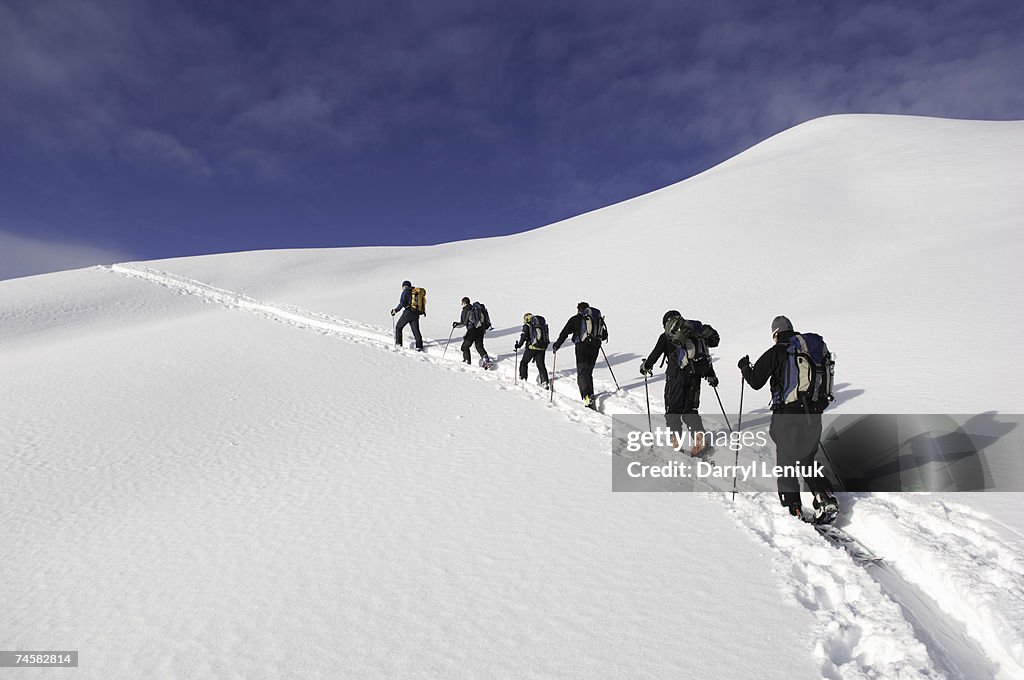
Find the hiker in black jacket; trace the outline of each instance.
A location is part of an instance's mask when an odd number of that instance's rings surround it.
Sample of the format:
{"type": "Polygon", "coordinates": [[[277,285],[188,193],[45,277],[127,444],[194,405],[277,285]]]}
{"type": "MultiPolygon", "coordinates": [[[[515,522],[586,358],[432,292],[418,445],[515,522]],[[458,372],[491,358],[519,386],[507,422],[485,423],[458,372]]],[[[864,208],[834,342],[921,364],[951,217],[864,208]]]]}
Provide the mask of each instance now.
{"type": "Polygon", "coordinates": [[[525,381],[528,376],[528,367],[531,361],[535,362],[538,370],[538,383],[543,387],[547,387],[549,383],[549,378],[545,363],[546,350],[549,343],[547,337],[547,327],[542,317],[536,317],[543,326],[538,325],[534,323],[535,318],[532,313],[526,313],[523,318],[524,322],[519,340],[515,344],[515,350],[525,346],[524,353],[519,365],[519,378],[525,381]]]}
{"type": "Polygon", "coordinates": [[[463,356],[463,363],[471,364],[470,348],[475,345],[477,351],[481,358],[481,365],[486,368],[493,362],[485,350],[483,342],[484,334],[490,327],[490,320],[485,307],[479,303],[471,304],[468,296],[461,299],[462,309],[460,321],[453,322],[452,328],[465,327],[467,330],[461,347],[463,356]]]}
{"type": "Polygon", "coordinates": [[[391,310],[391,315],[395,316],[397,312],[404,310],[395,327],[395,344],[400,347],[403,345],[403,339],[404,329],[407,324],[411,327],[415,340],[416,351],[423,351],[423,342],[419,327],[419,317],[425,313],[411,307],[412,299],[412,291],[413,287],[410,281],[406,280],[402,284],[402,291],[399,303],[395,308],[391,310]]]}
{"type": "MultiPolygon", "coordinates": [[[[686,348],[678,347],[669,340],[666,333],[662,332],[649,356],[641,362],[640,373],[647,376],[652,375],[654,367],[663,355],[667,364],[664,396],[666,425],[679,437],[685,424],[694,445],[689,449],[691,457],[705,454],[708,446],[704,439],[705,428],[698,412],[702,377],[717,388],[718,380],[708,356],[699,357],[689,356],[686,348]]],[[[708,347],[717,347],[720,341],[719,334],[710,326],[694,320],[685,320],[686,327],[705,341],[708,347]]],[[[669,310],[663,317],[663,329],[670,320],[682,316],[677,310],[669,310]]]]}
{"type": "Polygon", "coordinates": [[[577,308],[579,312],[567,321],[559,336],[552,346],[553,351],[557,352],[566,339],[571,334],[575,347],[578,386],[585,405],[589,408],[596,409],[594,397],[593,372],[600,354],[601,343],[608,340],[607,329],[602,317],[585,302],[579,302],[577,308]]]}
{"type": "MultiPolygon", "coordinates": [[[[805,402],[782,403],[781,395],[790,360],[788,349],[789,339],[795,335],[792,324],[786,316],[777,316],[772,323],[774,345],[762,354],[752,367],[748,355],[739,360],[738,365],[745,381],[756,391],[769,382],[772,393],[772,415],[769,433],[776,446],[777,466],[801,465],[808,466],[812,464],[819,445],[822,429],[821,413],[809,412],[805,402]]],[[[810,476],[803,479],[814,496],[815,521],[831,521],[838,509],[838,505],[832,493],[832,486],[827,478],[810,476]]],[[[778,477],[779,501],[795,516],[800,517],[802,513],[798,479],[794,476],[778,477]]]]}

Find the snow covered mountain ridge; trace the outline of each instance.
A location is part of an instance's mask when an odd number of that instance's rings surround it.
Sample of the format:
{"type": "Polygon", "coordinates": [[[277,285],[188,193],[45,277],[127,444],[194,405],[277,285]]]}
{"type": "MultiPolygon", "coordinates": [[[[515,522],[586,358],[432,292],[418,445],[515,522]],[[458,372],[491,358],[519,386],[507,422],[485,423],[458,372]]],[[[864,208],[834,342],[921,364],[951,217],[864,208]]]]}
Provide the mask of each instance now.
{"type": "MultiPolygon", "coordinates": [[[[543,314],[558,328],[584,298],[606,312],[610,333],[607,354],[623,389],[607,398],[605,410],[641,413],[646,401],[635,367],[655,343],[666,308],[711,323],[722,335],[717,367],[726,409],[739,406],[735,359],[767,348],[772,317],[786,313],[799,329],[820,332],[837,354],[839,409],[849,412],[1020,412],[1024,394],[1005,368],[1021,330],[1019,256],[1024,204],[1024,122],[976,122],[881,116],[835,116],[797,126],[696,177],[635,199],[523,234],[434,246],[251,252],[101,267],[0,282],[0,410],[0,557],[4,564],[0,649],[78,649],[84,677],[474,676],[505,677],[1016,677],[1024,667],[1024,556],[1020,504],[1012,494],[937,496],[848,494],[845,527],[892,566],[884,576],[858,565],[782,512],[772,495],[611,494],[608,418],[580,409],[567,354],[560,353],[555,400],[531,383],[515,382],[510,361],[523,312],[543,314]],[[440,360],[463,294],[486,302],[496,328],[485,339],[499,370],[485,373],[458,363],[456,342],[440,360]],[[391,316],[403,278],[428,289],[427,356],[391,349],[391,316]]],[[[747,391],[746,411],[762,409],[768,396],[747,391]]],[[[598,366],[597,381],[612,390],[608,369],[598,366]]],[[[661,382],[655,381],[650,406],[659,411],[661,382]]],[[[713,393],[705,392],[702,411],[717,410],[713,393]]]]}

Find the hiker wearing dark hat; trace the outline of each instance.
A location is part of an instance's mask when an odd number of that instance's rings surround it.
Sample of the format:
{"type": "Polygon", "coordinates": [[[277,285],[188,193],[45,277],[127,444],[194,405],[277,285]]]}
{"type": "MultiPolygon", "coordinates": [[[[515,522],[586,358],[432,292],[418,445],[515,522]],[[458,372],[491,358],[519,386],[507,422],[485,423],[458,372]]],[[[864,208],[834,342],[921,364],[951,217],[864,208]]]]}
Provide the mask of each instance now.
{"type": "Polygon", "coordinates": [[[461,348],[463,356],[463,362],[471,365],[471,356],[470,349],[475,345],[483,368],[488,368],[494,363],[487,353],[483,343],[485,332],[491,327],[489,315],[485,306],[479,302],[471,303],[469,297],[462,297],[461,302],[462,308],[460,321],[453,322],[452,328],[465,327],[466,331],[461,348]]]}
{"type": "Polygon", "coordinates": [[[402,310],[402,314],[395,327],[395,344],[399,347],[403,346],[403,332],[406,325],[410,326],[414,335],[416,351],[423,351],[423,342],[419,327],[419,319],[421,315],[425,316],[425,291],[419,288],[414,289],[410,281],[406,280],[402,282],[402,291],[399,303],[391,312],[392,317],[402,310]],[[420,292],[414,296],[414,290],[420,292]]]}
{"type": "Polygon", "coordinates": [[[542,316],[524,313],[521,336],[514,346],[516,350],[525,346],[524,353],[519,365],[519,378],[525,381],[528,376],[528,367],[531,362],[535,362],[538,370],[538,383],[543,387],[548,386],[549,378],[545,363],[546,350],[549,344],[548,325],[542,316]]]}
{"type": "Polygon", "coordinates": [[[607,328],[599,310],[592,308],[586,301],[577,304],[578,313],[567,321],[559,336],[551,347],[555,353],[571,334],[575,347],[578,386],[585,405],[589,408],[596,409],[594,398],[593,371],[600,355],[601,343],[608,340],[607,328]]]}
{"type": "Polygon", "coordinates": [[[681,436],[684,424],[690,434],[692,445],[689,449],[691,456],[699,456],[707,452],[708,444],[704,440],[704,426],[698,410],[700,400],[701,380],[706,379],[713,387],[717,387],[718,381],[713,369],[708,349],[720,345],[719,333],[712,327],[699,321],[684,319],[678,311],[670,310],[663,315],[663,330],[649,356],[641,362],[640,373],[647,376],[652,375],[655,364],[664,356],[667,365],[664,395],[666,424],[677,437],[681,436]]]}
{"type": "MultiPolygon", "coordinates": [[[[818,449],[822,430],[821,411],[809,402],[807,397],[797,398],[797,387],[788,388],[786,383],[792,381],[796,359],[790,349],[791,341],[795,336],[821,338],[812,334],[796,334],[788,317],[776,316],[771,327],[774,343],[752,366],[748,355],[739,360],[738,365],[745,381],[755,390],[762,388],[769,380],[772,393],[772,416],[769,433],[776,446],[777,466],[811,465],[818,449]]],[[[826,477],[809,476],[803,479],[814,496],[814,522],[831,522],[838,511],[838,504],[832,493],[832,485],[826,477]]],[[[795,516],[802,517],[799,482],[795,476],[778,477],[778,490],[781,503],[795,516]]],[[[798,337],[806,350],[807,344],[798,337]]]]}

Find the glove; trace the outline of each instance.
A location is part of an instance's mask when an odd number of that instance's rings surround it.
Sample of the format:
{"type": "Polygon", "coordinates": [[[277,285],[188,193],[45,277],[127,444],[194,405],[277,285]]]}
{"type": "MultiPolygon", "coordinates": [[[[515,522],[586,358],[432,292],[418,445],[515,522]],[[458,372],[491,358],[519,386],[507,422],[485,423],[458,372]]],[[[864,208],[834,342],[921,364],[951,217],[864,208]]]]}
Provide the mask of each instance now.
{"type": "Polygon", "coordinates": [[[521,346],[522,345],[518,342],[517,341],[514,345],[514,349],[517,351],[521,346]]]}
{"type": "Polygon", "coordinates": [[[709,385],[716,389],[719,384],[719,381],[716,375],[712,375],[707,377],[707,382],[708,380],[709,385]]]}
{"type": "Polygon", "coordinates": [[[394,309],[392,309],[390,310],[391,316],[395,316],[396,314],[396,310],[394,309]]]}
{"type": "Polygon", "coordinates": [[[749,355],[746,355],[738,361],[737,365],[741,372],[745,373],[753,368],[751,367],[749,355]]]}
{"type": "Polygon", "coordinates": [[[453,329],[457,327],[458,327],[459,323],[460,322],[452,322],[452,327],[453,329]]]}
{"type": "Polygon", "coordinates": [[[651,376],[653,373],[653,371],[647,367],[646,360],[642,360],[640,367],[640,374],[643,376],[651,376]]]}
{"type": "Polygon", "coordinates": [[[552,352],[555,353],[559,350],[560,346],[560,345],[556,343],[552,345],[552,352]]]}

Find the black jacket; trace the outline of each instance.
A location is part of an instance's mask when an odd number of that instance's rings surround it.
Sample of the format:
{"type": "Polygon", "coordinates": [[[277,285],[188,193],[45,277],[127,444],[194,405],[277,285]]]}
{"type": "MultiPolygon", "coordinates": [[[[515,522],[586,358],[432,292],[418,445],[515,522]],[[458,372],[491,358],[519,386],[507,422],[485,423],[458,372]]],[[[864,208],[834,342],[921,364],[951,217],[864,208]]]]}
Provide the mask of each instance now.
{"type": "MultiPolygon", "coordinates": [[[[411,304],[412,292],[412,286],[407,286],[402,288],[399,304],[392,310],[397,313],[398,312],[405,308],[409,308],[411,304]]],[[[418,310],[412,310],[418,313],[418,310]]]]}
{"type": "Polygon", "coordinates": [[[517,344],[520,347],[526,347],[529,349],[541,351],[546,350],[546,347],[542,347],[531,343],[533,335],[531,324],[527,323],[523,323],[522,329],[520,337],[517,344]]]}
{"type": "Polygon", "coordinates": [[[795,333],[794,331],[785,331],[780,333],[775,344],[761,355],[749,370],[743,370],[743,377],[753,389],[758,390],[770,381],[770,388],[773,394],[782,390],[786,370],[789,362],[788,349],[788,342],[795,333]]]}
{"type": "MultiPolygon", "coordinates": [[[[553,345],[554,350],[558,350],[565,341],[567,337],[576,333],[580,329],[583,322],[583,315],[578,313],[568,320],[553,345]]],[[[597,342],[591,341],[590,342],[599,346],[601,342],[608,340],[607,326],[603,325],[601,337],[597,342]]]]}

